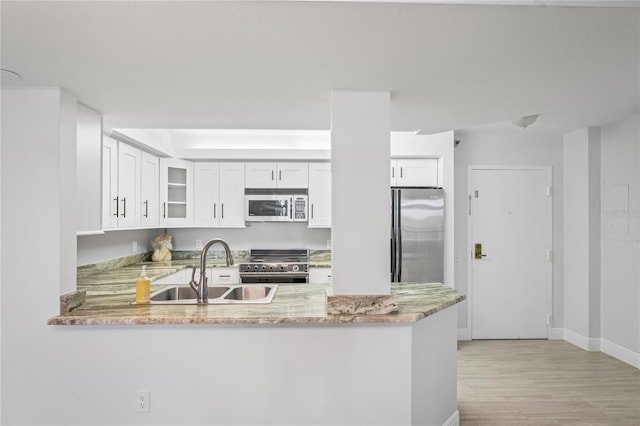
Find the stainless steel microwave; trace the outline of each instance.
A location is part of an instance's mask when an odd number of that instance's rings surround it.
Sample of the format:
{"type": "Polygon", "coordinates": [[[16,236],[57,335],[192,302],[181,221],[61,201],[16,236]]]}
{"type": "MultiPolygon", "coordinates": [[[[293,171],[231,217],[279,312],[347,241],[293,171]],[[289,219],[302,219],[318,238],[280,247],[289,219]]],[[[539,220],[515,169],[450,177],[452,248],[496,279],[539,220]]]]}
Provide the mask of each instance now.
{"type": "Polygon", "coordinates": [[[247,194],[245,197],[245,221],[252,222],[304,222],[308,221],[308,195],[262,194],[247,194]]]}

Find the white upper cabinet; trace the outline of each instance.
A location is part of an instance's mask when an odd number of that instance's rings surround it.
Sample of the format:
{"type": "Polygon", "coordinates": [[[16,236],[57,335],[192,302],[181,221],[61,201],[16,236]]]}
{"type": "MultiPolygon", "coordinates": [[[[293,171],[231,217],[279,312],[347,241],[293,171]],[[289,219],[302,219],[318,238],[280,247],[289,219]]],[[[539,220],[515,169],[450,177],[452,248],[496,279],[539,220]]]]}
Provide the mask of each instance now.
{"type": "Polygon", "coordinates": [[[248,188],[276,188],[277,186],[276,174],[277,170],[277,163],[273,162],[265,163],[267,162],[252,162],[250,163],[246,163],[245,168],[245,186],[248,188]]]}
{"type": "Polygon", "coordinates": [[[245,188],[308,188],[308,163],[296,162],[279,163],[273,162],[256,162],[252,163],[246,163],[245,188]]]}
{"type": "Polygon", "coordinates": [[[160,158],[160,224],[170,226],[189,226],[193,224],[193,162],[171,158],[160,158]]]}
{"type": "Polygon", "coordinates": [[[220,217],[220,227],[245,227],[245,216],[244,212],[245,204],[244,194],[245,182],[245,163],[229,162],[231,163],[220,163],[220,217]]]}
{"type": "Polygon", "coordinates": [[[139,208],[138,203],[140,195],[140,169],[141,151],[107,136],[103,136],[102,169],[102,225],[103,229],[136,227],[140,225],[139,208]]]}
{"type": "Polygon", "coordinates": [[[118,223],[118,227],[139,227],[141,223],[139,202],[140,198],[141,167],[141,150],[119,142],[118,145],[118,192],[116,210],[118,223]]]}
{"type": "Polygon", "coordinates": [[[158,158],[139,149],[105,135],[102,139],[102,229],[149,227],[158,226],[158,220],[159,162],[158,158]]]}
{"type": "Polygon", "coordinates": [[[244,163],[194,163],[194,186],[195,190],[194,203],[194,226],[233,227],[244,227],[244,192],[245,170],[244,163]]]}
{"type": "Polygon", "coordinates": [[[194,164],[194,225],[199,226],[213,226],[219,224],[219,216],[220,212],[219,199],[219,163],[201,163],[199,162],[194,164]]]}
{"type": "Polygon", "coordinates": [[[438,159],[391,159],[391,186],[426,187],[438,187],[438,159]]]}
{"type": "Polygon", "coordinates": [[[277,188],[308,188],[308,163],[278,163],[277,166],[278,175],[277,188]]]}
{"type": "Polygon", "coordinates": [[[140,208],[141,225],[144,227],[153,227],[159,225],[159,158],[153,155],[143,151],[141,154],[141,187],[139,204],[140,208]]]}
{"type": "Polygon", "coordinates": [[[116,210],[118,202],[118,142],[115,140],[105,135],[102,140],[102,229],[109,229],[116,228],[118,223],[116,210]]]}
{"type": "Polygon", "coordinates": [[[308,228],[314,228],[331,227],[331,163],[309,163],[309,178],[308,185],[309,207],[309,217],[308,228]]]}

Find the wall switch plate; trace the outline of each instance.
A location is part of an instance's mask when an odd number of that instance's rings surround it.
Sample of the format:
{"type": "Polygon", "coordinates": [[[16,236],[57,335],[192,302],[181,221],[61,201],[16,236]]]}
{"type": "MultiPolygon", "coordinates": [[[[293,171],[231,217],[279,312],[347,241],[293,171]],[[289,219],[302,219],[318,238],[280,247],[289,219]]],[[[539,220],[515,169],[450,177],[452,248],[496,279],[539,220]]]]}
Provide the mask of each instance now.
{"type": "Polygon", "coordinates": [[[137,241],[133,241],[132,248],[132,250],[134,253],[137,252],[138,248],[138,243],[137,241]]]}
{"type": "Polygon", "coordinates": [[[196,245],[196,249],[202,249],[203,245],[201,240],[197,239],[199,240],[196,240],[195,245],[196,245]]]}
{"type": "Polygon", "coordinates": [[[137,390],[136,393],[136,412],[142,413],[146,413],[150,412],[150,392],[147,390],[137,390]]]}

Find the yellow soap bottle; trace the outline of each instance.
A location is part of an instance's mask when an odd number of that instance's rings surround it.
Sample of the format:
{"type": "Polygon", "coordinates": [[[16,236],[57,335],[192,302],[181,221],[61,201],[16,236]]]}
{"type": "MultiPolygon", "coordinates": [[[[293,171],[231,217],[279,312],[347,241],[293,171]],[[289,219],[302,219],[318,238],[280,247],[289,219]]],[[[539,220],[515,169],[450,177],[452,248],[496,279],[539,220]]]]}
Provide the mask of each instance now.
{"type": "Polygon", "coordinates": [[[150,280],[147,276],[146,271],[146,265],[143,265],[141,273],[139,277],[136,282],[136,304],[148,304],[150,300],[150,280]]]}

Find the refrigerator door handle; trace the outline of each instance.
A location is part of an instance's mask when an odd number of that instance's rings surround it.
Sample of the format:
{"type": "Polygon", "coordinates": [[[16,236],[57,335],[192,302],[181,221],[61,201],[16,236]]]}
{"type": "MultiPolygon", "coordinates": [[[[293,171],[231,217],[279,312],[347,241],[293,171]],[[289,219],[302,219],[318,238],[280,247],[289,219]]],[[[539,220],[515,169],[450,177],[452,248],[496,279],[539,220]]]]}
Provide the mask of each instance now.
{"type": "Polygon", "coordinates": [[[401,192],[399,189],[398,194],[398,203],[397,226],[396,230],[397,260],[397,282],[402,282],[402,261],[403,257],[402,248],[402,232],[401,228],[402,224],[401,217],[402,215],[400,209],[401,192]]]}
{"type": "Polygon", "coordinates": [[[394,241],[395,239],[393,235],[390,239],[391,253],[391,282],[395,282],[395,246],[394,241]]]}
{"type": "Polygon", "coordinates": [[[395,243],[396,239],[395,228],[395,220],[396,198],[396,193],[393,189],[391,192],[391,239],[390,243],[391,253],[391,282],[395,282],[396,266],[396,248],[395,243]]]}

